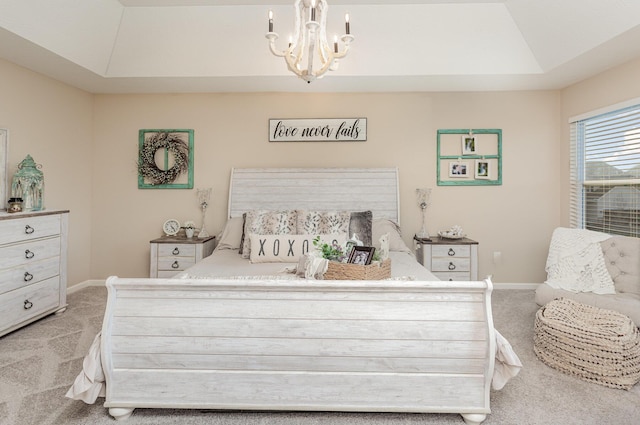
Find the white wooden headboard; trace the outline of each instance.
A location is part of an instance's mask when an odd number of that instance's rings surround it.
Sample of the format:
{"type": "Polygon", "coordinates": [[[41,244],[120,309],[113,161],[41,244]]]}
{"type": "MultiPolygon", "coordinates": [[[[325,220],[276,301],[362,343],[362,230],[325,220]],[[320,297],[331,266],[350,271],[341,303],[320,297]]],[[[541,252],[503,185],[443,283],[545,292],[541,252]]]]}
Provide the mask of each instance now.
{"type": "Polygon", "coordinates": [[[231,173],[228,208],[229,217],[238,217],[248,210],[257,209],[279,210],[283,209],[334,210],[363,211],[371,210],[374,218],[387,218],[399,223],[399,201],[398,168],[232,168],[231,173]]]}

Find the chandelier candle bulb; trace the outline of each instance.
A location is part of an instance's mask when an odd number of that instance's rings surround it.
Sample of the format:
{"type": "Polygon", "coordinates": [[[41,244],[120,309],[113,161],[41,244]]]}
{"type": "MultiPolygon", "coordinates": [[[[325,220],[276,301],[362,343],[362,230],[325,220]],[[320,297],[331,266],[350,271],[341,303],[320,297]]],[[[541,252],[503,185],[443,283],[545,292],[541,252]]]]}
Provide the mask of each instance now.
{"type": "Polygon", "coordinates": [[[273,13],[270,9],[269,14],[268,31],[271,32],[273,32],[273,13]]]}
{"type": "Polygon", "coordinates": [[[338,40],[337,42],[338,38],[337,35],[334,35],[334,53],[338,53],[338,40]]]}
{"type": "Polygon", "coordinates": [[[310,20],[314,22],[316,21],[316,9],[315,0],[312,0],[311,3],[311,18],[310,20]]]}
{"type": "Polygon", "coordinates": [[[349,13],[346,13],[345,16],[345,30],[347,35],[351,34],[350,33],[350,18],[349,13]]]}

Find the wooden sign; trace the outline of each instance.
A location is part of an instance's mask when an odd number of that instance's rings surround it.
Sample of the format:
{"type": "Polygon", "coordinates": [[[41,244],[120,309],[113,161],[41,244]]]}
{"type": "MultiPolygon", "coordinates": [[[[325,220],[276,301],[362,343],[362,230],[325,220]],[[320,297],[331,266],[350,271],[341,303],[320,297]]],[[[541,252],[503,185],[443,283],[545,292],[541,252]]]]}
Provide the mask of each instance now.
{"type": "Polygon", "coordinates": [[[302,141],[325,142],[367,141],[367,118],[339,118],[337,119],[269,119],[269,142],[298,142],[302,141]]]}

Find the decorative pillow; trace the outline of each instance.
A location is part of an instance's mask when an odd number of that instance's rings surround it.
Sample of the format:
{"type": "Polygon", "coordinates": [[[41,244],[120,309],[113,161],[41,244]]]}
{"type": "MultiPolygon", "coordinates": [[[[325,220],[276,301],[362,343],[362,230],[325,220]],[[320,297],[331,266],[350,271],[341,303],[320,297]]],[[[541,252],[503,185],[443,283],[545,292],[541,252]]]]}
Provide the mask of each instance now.
{"type": "Polygon", "coordinates": [[[297,234],[334,234],[349,233],[350,211],[319,211],[297,210],[297,234]]]}
{"type": "Polygon", "coordinates": [[[412,250],[407,246],[402,238],[399,225],[396,223],[388,219],[374,219],[372,222],[372,233],[373,245],[376,249],[380,250],[380,243],[379,241],[382,236],[387,233],[389,234],[389,250],[394,251],[412,253],[412,250]]]}
{"type": "MultiPolygon", "coordinates": [[[[251,245],[250,260],[253,263],[278,262],[293,263],[298,262],[300,257],[316,249],[312,241],[319,235],[272,235],[250,234],[251,245]]],[[[320,235],[320,239],[321,243],[331,243],[335,242],[342,246],[346,243],[347,237],[346,233],[342,234],[320,235]]]]}
{"type": "Polygon", "coordinates": [[[605,265],[613,281],[617,293],[632,293],[640,296],[640,262],[638,258],[638,253],[640,253],[640,239],[631,237],[617,235],[600,242],[605,260],[605,265]]]}
{"type": "Polygon", "coordinates": [[[243,217],[235,217],[228,220],[222,233],[218,237],[218,242],[216,248],[217,250],[234,249],[239,249],[242,237],[243,229],[243,217]]]}
{"type": "Polygon", "coordinates": [[[351,212],[350,215],[349,231],[348,233],[351,238],[355,233],[365,246],[372,246],[372,211],[363,211],[361,212],[351,212]]]}
{"type": "Polygon", "coordinates": [[[290,210],[274,211],[268,210],[252,210],[247,212],[244,227],[244,239],[242,247],[242,258],[250,258],[251,246],[251,234],[273,235],[292,234],[296,233],[296,210],[290,210]]]}

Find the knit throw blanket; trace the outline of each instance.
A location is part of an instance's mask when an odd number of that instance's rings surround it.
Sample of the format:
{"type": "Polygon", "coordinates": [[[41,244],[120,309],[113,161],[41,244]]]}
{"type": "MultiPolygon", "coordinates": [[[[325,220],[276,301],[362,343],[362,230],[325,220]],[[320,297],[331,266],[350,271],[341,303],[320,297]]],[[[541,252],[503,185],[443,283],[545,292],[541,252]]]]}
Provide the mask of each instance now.
{"type": "Polygon", "coordinates": [[[606,268],[600,242],[611,237],[607,234],[583,229],[556,228],[553,233],[546,265],[547,279],[545,283],[554,288],[567,290],[575,293],[582,292],[592,292],[598,294],[615,294],[614,284],[606,268]]]}

